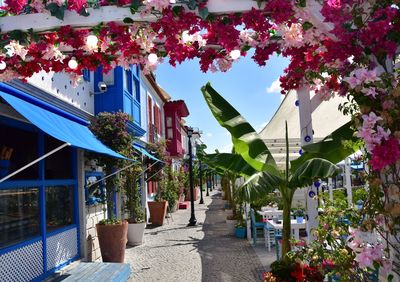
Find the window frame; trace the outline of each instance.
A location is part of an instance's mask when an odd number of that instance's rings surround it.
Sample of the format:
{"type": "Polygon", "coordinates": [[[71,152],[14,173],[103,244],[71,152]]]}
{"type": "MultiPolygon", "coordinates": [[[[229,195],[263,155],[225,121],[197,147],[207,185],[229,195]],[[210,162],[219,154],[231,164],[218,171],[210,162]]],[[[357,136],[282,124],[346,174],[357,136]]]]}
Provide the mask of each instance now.
{"type": "MultiPolygon", "coordinates": [[[[1,183],[0,184],[0,190],[8,190],[24,188],[39,189],[39,198],[38,202],[39,206],[39,236],[23,239],[22,241],[16,242],[0,249],[0,255],[9,251],[20,247],[26,245],[30,242],[34,241],[41,240],[45,243],[48,237],[76,227],[79,235],[79,207],[78,190],[77,167],[77,149],[71,146],[71,162],[72,178],[66,179],[46,179],[45,172],[45,164],[46,158],[38,162],[38,179],[14,180],[7,180],[1,183]],[[49,232],[46,229],[46,188],[50,186],[71,186],[73,197],[73,221],[71,225],[63,226],[49,232]]],[[[37,132],[38,145],[37,152],[38,157],[45,155],[45,133],[33,125],[28,123],[23,122],[0,115],[0,122],[5,125],[19,130],[32,131],[37,132]]],[[[78,249],[78,255],[80,255],[79,248],[78,249]]]]}

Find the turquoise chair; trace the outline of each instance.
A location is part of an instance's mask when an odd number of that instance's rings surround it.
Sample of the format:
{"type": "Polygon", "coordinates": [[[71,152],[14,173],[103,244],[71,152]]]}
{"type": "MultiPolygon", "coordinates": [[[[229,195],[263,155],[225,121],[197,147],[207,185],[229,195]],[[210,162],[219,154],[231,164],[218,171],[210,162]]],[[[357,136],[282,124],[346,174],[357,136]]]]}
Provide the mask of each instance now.
{"type": "Polygon", "coordinates": [[[264,236],[264,228],[265,224],[262,222],[256,222],[255,218],[255,214],[254,209],[251,208],[250,211],[251,222],[252,226],[252,230],[253,244],[256,245],[257,237],[257,235],[261,235],[264,236]]]}

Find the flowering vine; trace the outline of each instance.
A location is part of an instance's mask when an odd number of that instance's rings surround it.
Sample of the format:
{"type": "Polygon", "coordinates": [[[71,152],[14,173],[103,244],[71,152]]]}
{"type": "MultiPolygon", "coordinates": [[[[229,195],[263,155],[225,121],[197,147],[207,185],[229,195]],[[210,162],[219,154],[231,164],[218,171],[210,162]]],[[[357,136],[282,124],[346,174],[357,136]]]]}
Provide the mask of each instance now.
{"type": "MultiPolygon", "coordinates": [[[[371,169],[364,177],[370,184],[370,195],[365,207],[370,219],[374,219],[377,213],[385,216],[386,231],[396,237],[400,216],[400,173],[399,169],[400,155],[400,94],[399,75],[400,15],[398,2],[385,0],[330,0],[326,1],[304,0],[258,0],[260,8],[241,13],[219,14],[208,14],[206,0],[171,1],[167,0],[124,0],[95,2],[80,0],[6,0],[4,15],[20,15],[28,13],[49,13],[61,19],[67,9],[88,17],[88,8],[112,5],[130,7],[133,14],[137,13],[142,16],[154,15],[154,22],[136,22],[128,17],[121,23],[109,22],[92,27],[77,29],[66,26],[38,33],[32,30],[4,33],[0,34],[0,80],[8,80],[16,78],[25,79],[42,70],[69,73],[74,81],[79,80],[83,69],[95,70],[101,64],[105,73],[116,66],[127,67],[131,64],[140,64],[145,72],[152,71],[166,57],[173,66],[186,60],[199,58],[200,70],[205,71],[228,71],[235,61],[246,55],[250,49],[255,49],[251,59],[263,67],[274,52],[290,59],[290,63],[280,80],[283,94],[301,87],[309,87],[326,101],[334,95],[348,96],[351,104],[353,119],[358,137],[363,139],[365,144],[365,157],[371,169]]],[[[377,225],[369,222],[361,227],[369,231],[377,230],[377,225]]],[[[397,248],[384,248],[385,258],[394,258],[388,254],[397,248]]],[[[377,256],[367,255],[375,260],[377,256]]]]}

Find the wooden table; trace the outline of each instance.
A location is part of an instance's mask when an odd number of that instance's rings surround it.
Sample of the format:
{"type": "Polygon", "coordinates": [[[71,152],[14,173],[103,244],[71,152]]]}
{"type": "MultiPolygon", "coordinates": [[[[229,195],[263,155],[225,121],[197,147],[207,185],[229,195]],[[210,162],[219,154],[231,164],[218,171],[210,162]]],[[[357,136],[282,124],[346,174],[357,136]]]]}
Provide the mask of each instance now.
{"type": "MultiPolygon", "coordinates": [[[[299,234],[299,230],[302,229],[306,228],[306,222],[304,219],[302,223],[297,223],[297,220],[295,219],[291,219],[291,224],[292,234],[294,234],[294,238],[297,240],[301,239],[300,238],[299,234]]],[[[276,230],[282,230],[283,228],[283,222],[284,221],[280,220],[280,223],[277,223],[272,220],[269,220],[266,222],[276,230]]]]}

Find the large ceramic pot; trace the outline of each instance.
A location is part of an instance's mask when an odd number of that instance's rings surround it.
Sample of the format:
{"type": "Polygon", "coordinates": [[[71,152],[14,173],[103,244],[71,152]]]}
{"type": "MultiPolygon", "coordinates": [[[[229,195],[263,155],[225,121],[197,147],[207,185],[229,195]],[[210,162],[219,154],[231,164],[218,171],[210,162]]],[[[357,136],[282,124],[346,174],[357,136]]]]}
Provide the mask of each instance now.
{"type": "Polygon", "coordinates": [[[103,262],[113,262],[124,263],[125,251],[127,240],[128,223],[129,222],[125,221],[119,224],[113,224],[103,225],[97,224],[96,226],[102,258],[103,262]]]}
{"type": "MultiPolygon", "coordinates": [[[[197,201],[199,197],[199,191],[200,191],[199,187],[195,187],[194,190],[194,201],[197,201]]],[[[192,200],[191,199],[191,193],[189,188],[188,192],[189,191],[185,196],[185,200],[188,201],[192,200]]]]}
{"type": "Polygon", "coordinates": [[[139,245],[143,243],[144,232],[146,225],[146,223],[144,222],[142,223],[129,223],[128,226],[128,244],[134,246],[139,245]]]}
{"type": "Polygon", "coordinates": [[[150,221],[151,221],[153,225],[163,225],[166,214],[167,213],[168,201],[161,201],[159,202],[153,201],[148,203],[150,214],[150,221]]]}

